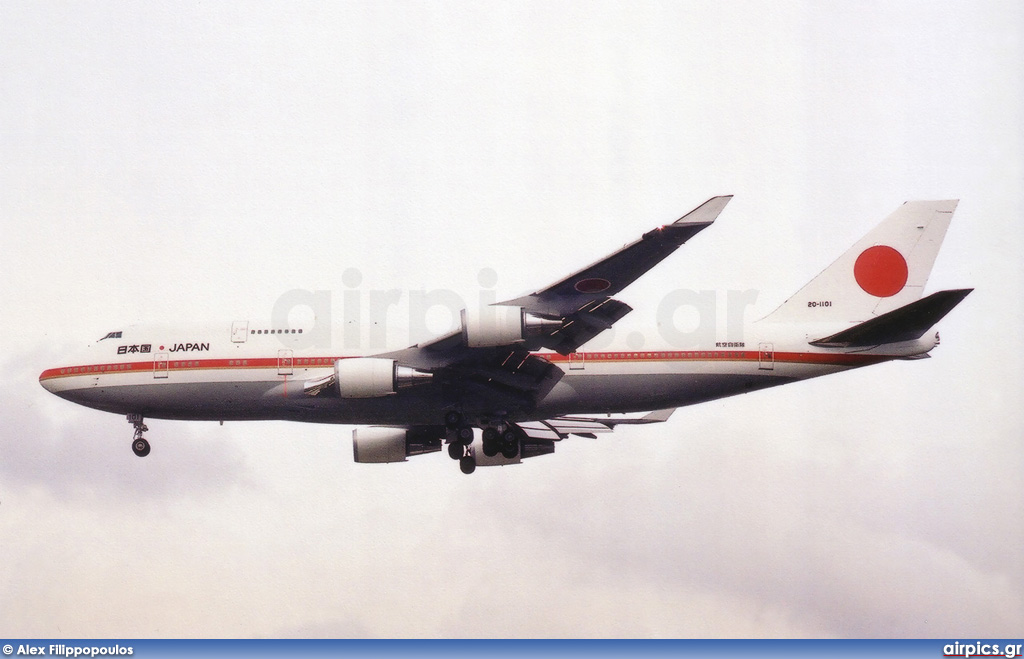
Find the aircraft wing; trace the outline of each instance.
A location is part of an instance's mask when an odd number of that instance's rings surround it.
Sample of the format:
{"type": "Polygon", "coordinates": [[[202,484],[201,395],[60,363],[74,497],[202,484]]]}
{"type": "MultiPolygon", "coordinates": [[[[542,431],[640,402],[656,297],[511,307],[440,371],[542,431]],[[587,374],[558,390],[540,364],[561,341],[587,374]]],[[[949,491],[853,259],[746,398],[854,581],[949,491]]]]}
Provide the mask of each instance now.
{"type": "Polygon", "coordinates": [[[643,234],[640,238],[608,256],[534,293],[484,308],[483,314],[491,317],[477,320],[477,315],[464,312],[463,327],[446,335],[401,351],[381,356],[401,359],[403,363],[419,368],[436,368],[464,362],[491,362],[498,358],[504,360],[510,351],[548,348],[566,356],[608,328],[632,310],[628,305],[612,297],[663,260],[700,231],[713,223],[732,196],[715,196],[674,222],[643,234]]]}
{"type": "Polygon", "coordinates": [[[727,195],[712,198],[674,222],[645,233],[641,238],[598,261],[549,286],[526,296],[503,302],[498,304],[524,307],[526,311],[544,316],[563,318],[615,295],[656,265],[700,231],[713,223],[733,196],[727,195]]]}
{"type": "Polygon", "coordinates": [[[611,297],[634,281],[715,220],[732,196],[719,196],[709,200],[673,223],[654,229],[612,254],[532,294],[473,311],[464,309],[461,328],[427,342],[377,356],[393,359],[402,365],[431,372],[435,381],[465,399],[473,399],[495,409],[523,409],[544,396],[564,374],[562,370],[533,352],[545,348],[567,355],[608,328],[632,310],[627,304],[611,297]]]}

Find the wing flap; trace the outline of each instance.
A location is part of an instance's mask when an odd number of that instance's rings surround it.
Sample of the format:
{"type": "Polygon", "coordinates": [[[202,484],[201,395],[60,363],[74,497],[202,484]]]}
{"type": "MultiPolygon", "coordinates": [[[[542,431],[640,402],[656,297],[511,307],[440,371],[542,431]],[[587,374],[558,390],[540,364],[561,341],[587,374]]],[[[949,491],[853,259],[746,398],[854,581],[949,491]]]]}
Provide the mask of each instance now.
{"type": "Polygon", "coordinates": [[[590,301],[583,308],[565,318],[562,327],[548,336],[542,338],[541,346],[554,350],[563,355],[568,355],[610,327],[617,321],[633,310],[630,306],[618,300],[608,298],[601,301],[590,301]]]}
{"type": "Polygon", "coordinates": [[[677,408],[670,408],[650,412],[638,417],[634,415],[622,414],[599,416],[563,416],[541,421],[518,422],[514,423],[531,439],[560,440],[570,435],[575,435],[593,438],[596,434],[612,432],[619,425],[640,425],[667,421],[677,408]]]}
{"type": "Polygon", "coordinates": [[[557,441],[565,438],[546,423],[542,421],[532,421],[530,422],[521,422],[514,424],[521,429],[524,434],[530,439],[539,440],[550,440],[557,441]]]}

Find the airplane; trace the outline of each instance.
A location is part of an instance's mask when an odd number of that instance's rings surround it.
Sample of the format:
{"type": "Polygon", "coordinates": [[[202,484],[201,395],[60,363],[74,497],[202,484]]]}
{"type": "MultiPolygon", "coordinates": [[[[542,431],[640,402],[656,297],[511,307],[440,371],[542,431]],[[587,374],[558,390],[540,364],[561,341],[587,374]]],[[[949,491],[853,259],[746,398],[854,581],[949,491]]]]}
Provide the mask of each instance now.
{"type": "Polygon", "coordinates": [[[923,297],[925,285],[958,200],[906,202],[773,312],[744,327],[743,338],[665,350],[587,349],[586,345],[633,309],[613,297],[715,221],[732,196],[715,196],[674,222],[652,230],[612,254],[528,295],[475,309],[462,309],[459,329],[415,345],[375,352],[310,346],[308,328],[238,320],[215,327],[124,327],[90,343],[72,363],[44,370],[39,379],[45,389],[76,404],[126,416],[134,429],[132,449],[140,458],[150,454],[145,418],[209,421],[280,420],[361,425],[352,434],[354,460],[360,463],[402,462],[413,456],[446,450],[467,475],[480,466],[509,465],[554,452],[557,443],[572,435],[594,438],[619,426],[666,422],[676,408],[892,360],[927,358],[940,339],[931,328],[974,289],[942,290],[923,297]]]}

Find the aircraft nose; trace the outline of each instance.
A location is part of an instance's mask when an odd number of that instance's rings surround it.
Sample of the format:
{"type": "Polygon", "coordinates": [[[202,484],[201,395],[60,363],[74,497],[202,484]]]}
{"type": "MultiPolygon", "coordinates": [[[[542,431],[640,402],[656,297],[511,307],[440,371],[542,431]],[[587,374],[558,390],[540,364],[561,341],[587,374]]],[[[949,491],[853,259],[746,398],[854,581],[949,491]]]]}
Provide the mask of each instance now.
{"type": "Polygon", "coordinates": [[[58,387],[58,380],[62,370],[58,368],[51,368],[42,372],[39,377],[39,381],[41,386],[48,391],[57,395],[60,395],[60,390],[58,387]]]}
{"type": "Polygon", "coordinates": [[[69,370],[66,368],[48,368],[39,374],[39,384],[47,391],[54,395],[63,398],[69,398],[68,379],[62,377],[69,370]]]}

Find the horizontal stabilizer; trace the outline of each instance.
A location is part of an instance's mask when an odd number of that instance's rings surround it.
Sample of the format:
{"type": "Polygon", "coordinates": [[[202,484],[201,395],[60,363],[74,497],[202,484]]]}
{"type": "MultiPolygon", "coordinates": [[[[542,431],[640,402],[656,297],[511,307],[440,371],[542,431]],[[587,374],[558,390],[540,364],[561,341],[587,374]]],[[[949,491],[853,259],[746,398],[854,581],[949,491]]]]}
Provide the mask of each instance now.
{"type": "Polygon", "coordinates": [[[974,289],[958,289],[938,292],[837,333],[809,343],[821,347],[863,347],[917,340],[966,297],[974,289]]]}

